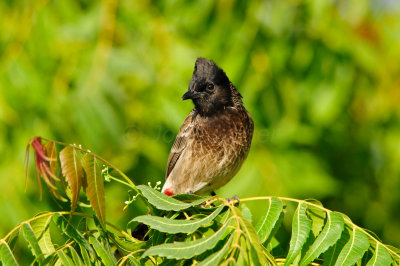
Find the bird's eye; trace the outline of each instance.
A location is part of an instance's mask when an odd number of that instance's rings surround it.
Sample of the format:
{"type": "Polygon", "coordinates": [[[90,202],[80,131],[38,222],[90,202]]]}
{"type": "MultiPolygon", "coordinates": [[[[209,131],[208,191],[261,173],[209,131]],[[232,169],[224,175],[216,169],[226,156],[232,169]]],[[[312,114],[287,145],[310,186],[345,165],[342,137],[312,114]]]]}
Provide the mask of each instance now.
{"type": "Polygon", "coordinates": [[[214,89],[214,84],[210,83],[208,83],[206,88],[208,89],[206,90],[210,90],[210,91],[214,89]]]}

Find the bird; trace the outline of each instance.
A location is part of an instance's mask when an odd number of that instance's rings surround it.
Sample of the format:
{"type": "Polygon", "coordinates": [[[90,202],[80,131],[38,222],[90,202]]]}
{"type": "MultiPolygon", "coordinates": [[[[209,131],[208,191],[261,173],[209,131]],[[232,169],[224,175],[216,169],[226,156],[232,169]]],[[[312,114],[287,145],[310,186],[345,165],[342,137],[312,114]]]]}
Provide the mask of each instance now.
{"type": "Polygon", "coordinates": [[[197,58],[192,76],[186,93],[182,96],[182,100],[192,99],[194,107],[184,121],[177,135],[170,152],[168,159],[166,171],[166,180],[161,191],[168,196],[179,194],[203,194],[210,193],[215,196],[215,190],[223,186],[231,180],[240,169],[250,150],[254,128],[254,123],[252,117],[243,105],[242,96],[229,79],[224,71],[211,60],[203,58],[197,58]]]}

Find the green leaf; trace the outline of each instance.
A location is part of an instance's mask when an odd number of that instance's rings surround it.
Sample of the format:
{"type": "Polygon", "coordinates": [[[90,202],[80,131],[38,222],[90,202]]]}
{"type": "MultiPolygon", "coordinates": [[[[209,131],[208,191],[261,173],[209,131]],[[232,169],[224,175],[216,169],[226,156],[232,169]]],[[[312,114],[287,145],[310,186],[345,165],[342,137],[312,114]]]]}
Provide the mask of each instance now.
{"type": "Polygon", "coordinates": [[[154,246],[159,245],[165,242],[166,238],[165,239],[165,234],[157,230],[151,230],[149,233],[149,239],[151,240],[151,244],[149,245],[154,246]]]}
{"type": "Polygon", "coordinates": [[[212,254],[205,259],[196,265],[200,266],[204,266],[211,265],[209,266],[218,265],[219,262],[228,250],[229,249],[233,239],[233,237],[231,236],[222,248],[218,251],[212,254]]]}
{"type": "Polygon", "coordinates": [[[275,256],[283,257],[284,252],[285,253],[281,244],[275,237],[272,237],[268,243],[268,244],[266,247],[267,251],[271,254],[275,256]]]}
{"type": "Polygon", "coordinates": [[[131,220],[143,223],[159,231],[168,233],[172,234],[181,233],[192,233],[197,230],[200,226],[204,226],[210,224],[214,219],[223,209],[224,205],[222,205],[208,216],[202,219],[196,220],[175,220],[164,217],[153,216],[147,215],[137,217],[131,220]]]}
{"type": "Polygon", "coordinates": [[[86,154],[82,159],[82,165],[85,171],[86,175],[85,193],[97,215],[99,219],[103,226],[105,225],[105,219],[106,221],[105,212],[105,202],[104,185],[104,181],[101,172],[101,170],[97,162],[97,158],[91,154],[86,154]]]}
{"type": "Polygon", "coordinates": [[[89,242],[92,244],[97,254],[101,259],[105,266],[113,265],[116,265],[116,261],[112,253],[111,255],[107,250],[94,236],[90,236],[89,238],[89,242]]]}
{"type": "Polygon", "coordinates": [[[386,247],[387,248],[391,250],[392,252],[397,254],[399,259],[400,259],[400,249],[396,247],[389,245],[385,245],[386,247]]]}
{"type": "Polygon", "coordinates": [[[243,217],[251,223],[252,223],[252,214],[250,210],[245,203],[241,203],[243,204],[240,204],[241,214],[242,212],[243,217]]]}
{"type": "Polygon", "coordinates": [[[61,167],[63,175],[65,176],[70,188],[71,194],[71,213],[76,209],[77,203],[79,199],[79,193],[81,189],[82,183],[82,179],[84,178],[84,174],[79,155],[74,147],[68,146],[61,151],[59,156],[60,158],[61,167]]]}
{"type": "Polygon", "coordinates": [[[247,243],[252,247],[249,248],[254,249],[252,252],[253,257],[258,257],[258,262],[262,265],[266,265],[267,263],[267,257],[270,261],[274,261],[271,255],[266,251],[262,245],[256,232],[253,226],[248,220],[244,218],[239,209],[235,207],[235,212],[237,216],[240,220],[241,228],[246,238],[247,243]]]}
{"type": "Polygon", "coordinates": [[[113,242],[118,248],[119,249],[126,253],[129,253],[139,249],[144,245],[147,243],[144,241],[140,241],[132,237],[124,235],[123,234],[117,235],[109,233],[109,235],[113,242]]]}
{"type": "Polygon", "coordinates": [[[350,234],[348,229],[345,226],[341,236],[340,237],[338,241],[323,254],[323,266],[330,266],[335,265],[337,259],[341,251],[345,245],[346,245],[350,238],[350,234]]]}
{"type": "Polygon", "coordinates": [[[58,256],[63,264],[63,265],[68,266],[74,266],[74,263],[72,259],[67,256],[63,250],[58,250],[57,253],[58,256]]]}
{"type": "Polygon", "coordinates": [[[78,254],[74,248],[70,246],[69,248],[70,252],[72,255],[74,261],[74,265],[80,266],[84,266],[84,265],[81,259],[78,254]]]}
{"type": "Polygon", "coordinates": [[[84,247],[83,249],[85,249],[89,251],[93,254],[93,250],[90,245],[89,243],[77,229],[61,214],[59,213],[55,213],[53,219],[57,225],[62,231],[64,233],[68,236],[75,240],[78,244],[84,247]]]}
{"type": "Polygon", "coordinates": [[[38,239],[39,245],[43,253],[47,256],[55,252],[55,249],[53,244],[51,238],[49,227],[51,221],[53,217],[52,213],[51,215],[45,216],[41,218],[33,220],[31,223],[32,228],[37,239],[38,239]]]}
{"type": "Polygon", "coordinates": [[[352,233],[349,240],[340,253],[335,265],[352,265],[356,263],[364,254],[368,248],[369,246],[368,238],[365,233],[355,227],[353,227],[352,233]]]}
{"type": "Polygon", "coordinates": [[[91,264],[88,252],[87,251],[83,245],[79,244],[80,252],[84,261],[84,264],[87,265],[91,265],[91,264]]]}
{"type": "Polygon", "coordinates": [[[313,199],[307,199],[306,201],[313,204],[313,205],[309,204],[306,206],[308,206],[306,214],[309,219],[312,220],[312,227],[311,229],[314,237],[313,241],[321,232],[325,224],[326,218],[326,212],[323,208],[322,210],[323,206],[322,203],[317,200],[313,199]],[[322,207],[322,208],[316,207],[318,206],[322,207]]]}
{"type": "Polygon", "coordinates": [[[39,257],[43,255],[42,251],[39,245],[39,243],[30,224],[27,222],[25,222],[21,227],[22,234],[26,241],[28,242],[33,254],[35,257],[39,257]]]}
{"type": "Polygon", "coordinates": [[[17,266],[18,264],[15,258],[15,257],[7,243],[7,242],[2,239],[1,241],[0,239],[0,261],[6,266],[17,266]]]}
{"type": "Polygon", "coordinates": [[[207,200],[211,197],[207,197],[207,198],[197,195],[193,194],[175,194],[177,195],[173,195],[172,197],[180,201],[191,201],[189,202],[200,200],[207,200]]]}
{"type": "Polygon", "coordinates": [[[141,191],[143,195],[149,202],[151,204],[157,208],[163,210],[171,210],[178,211],[189,208],[189,207],[201,204],[203,202],[207,199],[206,198],[202,198],[191,203],[188,203],[182,202],[172,197],[170,197],[148,186],[142,185],[140,185],[136,187],[141,191]]]}
{"type": "Polygon", "coordinates": [[[139,266],[144,264],[140,263],[140,261],[132,255],[130,254],[126,256],[130,259],[129,260],[134,264],[132,265],[139,266]]]}
{"type": "Polygon", "coordinates": [[[290,242],[289,252],[284,265],[289,265],[293,262],[296,257],[300,252],[308,237],[310,232],[312,223],[307,217],[306,214],[307,204],[300,202],[296,211],[293,217],[292,228],[292,236],[290,242]]]}
{"type": "Polygon", "coordinates": [[[223,236],[230,222],[228,222],[216,232],[213,235],[192,241],[186,242],[179,242],[169,243],[151,247],[143,253],[143,257],[151,255],[157,255],[157,256],[170,258],[179,259],[191,258],[197,255],[201,254],[207,250],[214,248],[217,243],[223,236]]]}
{"type": "Polygon", "coordinates": [[[392,258],[390,254],[382,244],[378,243],[376,243],[376,246],[373,257],[368,261],[367,266],[370,266],[391,265],[392,261],[392,258]]]}
{"type": "MultiPolygon", "coordinates": [[[[247,256],[248,258],[248,263],[246,264],[252,264],[255,266],[261,266],[266,265],[268,264],[264,261],[263,265],[262,263],[261,265],[260,256],[254,247],[251,242],[247,242],[246,254],[247,253],[251,256],[247,256]]],[[[269,265],[271,265],[270,263],[269,265]]]]}
{"type": "Polygon", "coordinates": [[[344,228],[344,223],[342,215],[336,212],[327,212],[326,222],[321,233],[318,236],[312,245],[308,250],[303,258],[300,263],[300,265],[307,265],[324,252],[331,246],[335,244],[340,237],[344,228]]]}
{"type": "Polygon", "coordinates": [[[9,234],[7,238],[3,238],[4,241],[6,241],[10,249],[13,250],[19,238],[20,234],[20,230],[12,230],[14,231],[10,234],[9,234]]]}
{"type": "Polygon", "coordinates": [[[264,216],[260,219],[255,228],[258,235],[260,239],[261,243],[263,243],[268,239],[280,216],[283,210],[283,206],[282,201],[274,197],[273,197],[269,199],[269,204],[268,209],[264,216]]]}

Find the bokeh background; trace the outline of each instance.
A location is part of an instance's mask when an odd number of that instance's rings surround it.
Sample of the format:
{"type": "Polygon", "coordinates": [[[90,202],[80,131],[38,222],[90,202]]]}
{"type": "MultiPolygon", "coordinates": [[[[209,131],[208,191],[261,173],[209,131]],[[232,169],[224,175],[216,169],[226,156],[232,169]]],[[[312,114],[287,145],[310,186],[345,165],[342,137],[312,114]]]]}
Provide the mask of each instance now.
{"type": "MultiPolygon", "coordinates": [[[[346,213],[359,225],[374,231],[387,243],[400,246],[400,5],[396,0],[312,1],[300,0],[236,1],[232,0],[210,1],[150,1],[112,0],[94,1],[84,0],[24,1],[2,0],[0,7],[0,237],[21,222],[42,211],[65,208],[45,192],[41,201],[33,170],[26,190],[24,184],[24,159],[25,147],[30,138],[37,135],[70,143],[80,144],[116,164],[138,185],[163,180],[169,151],[180,125],[193,106],[189,101],[182,102],[180,98],[187,89],[196,58],[200,56],[212,59],[223,68],[244,97],[244,104],[255,120],[255,133],[250,154],[240,173],[225,187],[216,192],[220,195],[245,197],[261,195],[274,195],[301,198],[317,198],[328,208],[346,213]]],[[[106,185],[108,219],[122,226],[136,210],[121,211],[129,194],[126,188],[111,183],[106,185]]],[[[255,216],[260,215],[262,206],[251,205],[255,216]]]]}

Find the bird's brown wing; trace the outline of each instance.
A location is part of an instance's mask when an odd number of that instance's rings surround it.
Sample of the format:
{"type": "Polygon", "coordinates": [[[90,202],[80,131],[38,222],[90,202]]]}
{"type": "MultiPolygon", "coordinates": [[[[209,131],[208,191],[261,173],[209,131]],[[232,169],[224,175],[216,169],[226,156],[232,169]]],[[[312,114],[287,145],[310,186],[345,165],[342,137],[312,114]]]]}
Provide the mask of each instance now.
{"type": "Polygon", "coordinates": [[[186,148],[192,127],[190,124],[191,124],[194,111],[192,111],[186,118],[179,132],[176,137],[175,141],[171,149],[169,156],[167,165],[166,178],[167,179],[169,175],[175,166],[179,158],[185,149],[186,148]]]}

